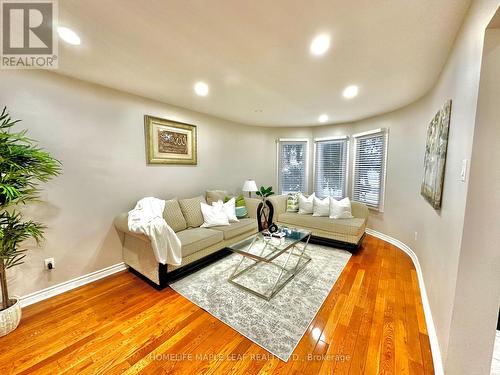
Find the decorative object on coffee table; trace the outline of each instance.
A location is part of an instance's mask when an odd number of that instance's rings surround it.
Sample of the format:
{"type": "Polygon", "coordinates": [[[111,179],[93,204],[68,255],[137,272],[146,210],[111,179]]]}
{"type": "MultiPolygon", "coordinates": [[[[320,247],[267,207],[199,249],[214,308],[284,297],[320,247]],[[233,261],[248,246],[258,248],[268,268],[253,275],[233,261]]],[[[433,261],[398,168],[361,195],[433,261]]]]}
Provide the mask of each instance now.
{"type": "Polygon", "coordinates": [[[441,207],[442,195],[444,180],[444,174],[446,159],[449,128],[451,112],[451,100],[448,100],[434,117],[428,126],[424,163],[424,176],[421,188],[421,195],[431,204],[434,209],[439,210],[441,207]]]}
{"type": "Polygon", "coordinates": [[[270,233],[274,233],[278,232],[279,229],[277,225],[273,223],[270,225],[269,225],[268,229],[270,233]]]}
{"type": "Polygon", "coordinates": [[[145,131],[147,160],[148,164],[184,164],[197,165],[197,139],[196,126],[146,115],[145,118],[145,131]]]}
{"type": "Polygon", "coordinates": [[[257,212],[258,230],[261,231],[267,229],[272,222],[273,222],[274,208],[271,202],[266,198],[274,194],[272,186],[267,187],[261,186],[260,190],[255,193],[262,198],[262,202],[258,205],[257,212]]]}
{"type": "Polygon", "coordinates": [[[47,181],[61,172],[60,162],[38,147],[35,142],[27,137],[25,131],[14,132],[13,127],[17,122],[11,119],[5,107],[0,115],[0,163],[1,169],[4,173],[0,174],[0,236],[0,287],[1,293],[0,316],[0,336],[7,335],[17,327],[21,318],[21,309],[19,299],[9,297],[7,282],[6,270],[23,263],[27,249],[20,247],[25,240],[33,239],[38,243],[43,237],[44,224],[28,220],[23,220],[23,215],[18,209],[20,205],[23,205],[38,199],[40,191],[38,183],[47,181]]]}
{"type": "Polygon", "coordinates": [[[258,190],[257,186],[254,180],[250,179],[249,179],[245,181],[242,190],[244,192],[248,192],[249,199],[251,197],[251,193],[253,192],[257,192],[258,190]]]}

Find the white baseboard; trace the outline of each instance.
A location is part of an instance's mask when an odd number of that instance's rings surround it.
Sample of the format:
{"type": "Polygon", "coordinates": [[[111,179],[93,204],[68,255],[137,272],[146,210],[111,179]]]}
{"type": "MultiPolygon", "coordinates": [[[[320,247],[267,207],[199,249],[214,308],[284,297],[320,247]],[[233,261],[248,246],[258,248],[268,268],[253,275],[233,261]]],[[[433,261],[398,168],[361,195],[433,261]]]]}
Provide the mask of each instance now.
{"type": "Polygon", "coordinates": [[[417,256],[409,246],[402,242],[392,237],[380,232],[367,228],[366,233],[390,243],[405,252],[411,259],[415,267],[419,283],[423,308],[424,311],[427,328],[432,354],[435,374],[440,375],[444,375],[442,360],[439,345],[428,298],[425,286],[421,267],[417,256]]]}
{"type": "Polygon", "coordinates": [[[76,288],[103,278],[124,270],[128,268],[122,261],[121,263],[116,264],[105,268],[67,281],[50,287],[21,297],[20,302],[22,307],[28,306],[76,288]]]}

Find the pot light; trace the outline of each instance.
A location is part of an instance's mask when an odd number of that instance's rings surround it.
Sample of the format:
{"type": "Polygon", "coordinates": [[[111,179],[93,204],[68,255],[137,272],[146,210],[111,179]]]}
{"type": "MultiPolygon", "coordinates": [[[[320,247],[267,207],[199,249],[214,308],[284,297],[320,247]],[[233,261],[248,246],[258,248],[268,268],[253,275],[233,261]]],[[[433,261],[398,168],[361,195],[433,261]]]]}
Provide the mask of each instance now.
{"type": "Polygon", "coordinates": [[[73,45],[79,45],[81,44],[81,40],[79,36],[72,30],[66,27],[58,27],[57,29],[59,37],[67,43],[73,45]]]}
{"type": "Polygon", "coordinates": [[[200,82],[202,81],[198,82],[194,85],[194,87],[195,93],[199,96],[207,96],[209,92],[209,88],[207,84],[204,82],[200,82]]]}
{"type": "Polygon", "coordinates": [[[329,117],[327,114],[322,114],[318,117],[318,121],[321,123],[324,123],[328,121],[329,117]]]}
{"type": "Polygon", "coordinates": [[[349,99],[351,99],[357,96],[359,91],[359,90],[358,86],[354,85],[349,85],[351,86],[347,86],[343,91],[343,94],[344,98],[349,99]]]}
{"type": "Polygon", "coordinates": [[[311,54],[319,56],[319,55],[323,55],[329,49],[330,45],[330,36],[326,34],[320,34],[315,37],[312,41],[310,45],[310,50],[311,54]]]}

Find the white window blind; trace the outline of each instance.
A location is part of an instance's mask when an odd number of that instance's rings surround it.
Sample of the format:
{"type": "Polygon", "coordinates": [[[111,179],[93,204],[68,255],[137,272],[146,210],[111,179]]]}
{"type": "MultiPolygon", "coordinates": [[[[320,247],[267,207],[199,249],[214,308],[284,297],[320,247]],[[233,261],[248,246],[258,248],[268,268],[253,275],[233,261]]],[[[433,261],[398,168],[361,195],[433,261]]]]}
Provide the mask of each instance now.
{"type": "Polygon", "coordinates": [[[317,196],[322,197],[330,196],[339,199],[346,197],[347,150],[347,138],[343,139],[321,140],[315,142],[314,180],[314,190],[317,196]]]}
{"type": "Polygon", "coordinates": [[[299,140],[279,140],[278,145],[278,185],[279,191],[283,194],[291,192],[306,192],[307,188],[307,180],[306,176],[307,170],[307,141],[299,140]]]}
{"type": "Polygon", "coordinates": [[[354,157],[353,199],[354,200],[365,203],[367,206],[381,210],[383,207],[385,165],[387,146],[387,132],[381,129],[376,131],[353,136],[355,152],[354,157]]]}

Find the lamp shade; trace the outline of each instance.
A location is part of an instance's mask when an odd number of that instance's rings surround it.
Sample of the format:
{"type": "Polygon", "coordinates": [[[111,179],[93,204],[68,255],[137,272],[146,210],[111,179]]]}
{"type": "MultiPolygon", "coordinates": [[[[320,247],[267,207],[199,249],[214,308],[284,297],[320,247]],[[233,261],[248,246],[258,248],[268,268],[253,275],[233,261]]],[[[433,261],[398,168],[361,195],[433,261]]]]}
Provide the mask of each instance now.
{"type": "Polygon", "coordinates": [[[258,191],[257,185],[256,184],[254,180],[246,180],[244,183],[242,190],[242,191],[247,192],[254,192],[258,191]]]}

